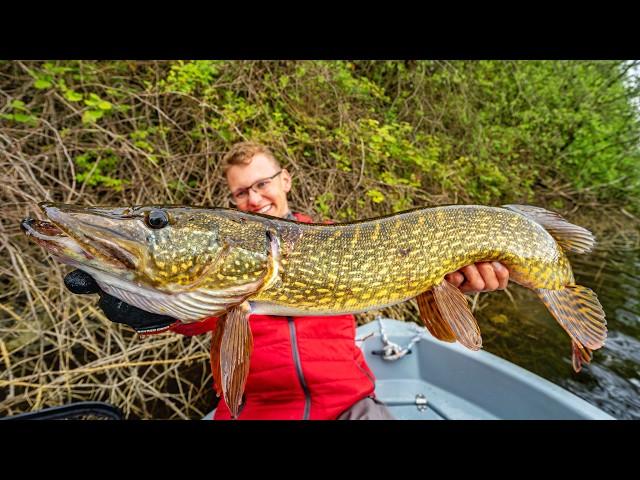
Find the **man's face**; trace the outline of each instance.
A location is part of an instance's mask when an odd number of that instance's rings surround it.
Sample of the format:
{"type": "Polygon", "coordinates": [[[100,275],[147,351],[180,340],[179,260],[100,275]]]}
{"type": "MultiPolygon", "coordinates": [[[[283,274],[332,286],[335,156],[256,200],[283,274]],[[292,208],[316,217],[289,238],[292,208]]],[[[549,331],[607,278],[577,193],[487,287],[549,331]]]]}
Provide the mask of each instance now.
{"type": "MultiPolygon", "coordinates": [[[[287,194],[291,187],[291,178],[288,171],[284,170],[273,179],[268,180],[269,184],[263,188],[249,189],[243,199],[236,199],[236,205],[239,210],[250,212],[261,213],[282,218],[286,215],[289,210],[287,198],[287,194]],[[256,190],[260,190],[259,194],[256,190]]],[[[248,165],[233,165],[228,169],[226,177],[229,189],[232,193],[249,187],[261,180],[270,178],[280,170],[269,158],[262,154],[256,154],[248,165]]]]}

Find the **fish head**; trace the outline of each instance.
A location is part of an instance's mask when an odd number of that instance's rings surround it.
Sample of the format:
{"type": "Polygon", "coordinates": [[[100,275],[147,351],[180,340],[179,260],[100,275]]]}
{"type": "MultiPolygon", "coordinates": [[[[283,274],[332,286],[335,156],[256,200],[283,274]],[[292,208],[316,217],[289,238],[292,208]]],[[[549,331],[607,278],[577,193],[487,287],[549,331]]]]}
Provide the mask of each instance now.
{"type": "MultiPolygon", "coordinates": [[[[261,288],[273,271],[273,257],[277,243],[269,232],[268,221],[240,220],[226,209],[203,209],[179,206],[85,207],[45,202],[39,205],[46,217],[46,221],[26,219],[20,224],[23,230],[58,260],[90,273],[105,291],[137,306],[132,295],[139,294],[161,303],[160,297],[199,292],[213,304],[222,306],[216,313],[220,313],[238,300],[242,300],[261,288]],[[123,295],[119,290],[124,290],[131,295],[123,295]]],[[[162,307],[158,313],[173,313],[162,307]]],[[[157,311],[145,304],[145,310],[157,311]]]]}

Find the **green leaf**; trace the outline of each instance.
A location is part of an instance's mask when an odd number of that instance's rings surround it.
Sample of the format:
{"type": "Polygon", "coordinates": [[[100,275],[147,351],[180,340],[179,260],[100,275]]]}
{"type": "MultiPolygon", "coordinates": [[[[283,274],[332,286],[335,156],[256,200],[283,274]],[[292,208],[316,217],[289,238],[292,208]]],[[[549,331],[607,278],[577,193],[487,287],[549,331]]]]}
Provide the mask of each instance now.
{"type": "Polygon", "coordinates": [[[20,113],[17,113],[13,114],[13,119],[18,122],[23,123],[27,123],[34,124],[38,121],[37,120],[33,115],[29,115],[20,113]]]}
{"type": "Polygon", "coordinates": [[[30,115],[19,113],[12,114],[0,114],[0,118],[5,118],[3,119],[15,121],[20,123],[37,124],[37,118],[32,115],[30,115]]]}
{"type": "Polygon", "coordinates": [[[41,78],[40,78],[35,81],[34,86],[37,89],[46,89],[52,86],[51,82],[45,79],[41,78]]]}
{"type": "Polygon", "coordinates": [[[23,101],[17,100],[15,100],[11,102],[11,105],[12,109],[26,111],[28,110],[25,108],[25,104],[23,101]]]}
{"type": "Polygon", "coordinates": [[[99,109],[107,111],[112,109],[112,105],[109,101],[100,100],[97,105],[99,109]]]}
{"type": "Polygon", "coordinates": [[[366,192],[367,196],[371,198],[371,200],[375,203],[379,203],[384,202],[385,198],[384,194],[376,189],[371,189],[366,192]]]}
{"type": "Polygon", "coordinates": [[[76,92],[72,90],[66,90],[64,94],[65,98],[70,101],[75,102],[82,100],[83,96],[81,93],[76,92]]]}
{"type": "Polygon", "coordinates": [[[88,110],[83,113],[82,119],[82,123],[86,124],[89,123],[93,123],[99,119],[104,115],[104,111],[98,110],[88,110]]]}

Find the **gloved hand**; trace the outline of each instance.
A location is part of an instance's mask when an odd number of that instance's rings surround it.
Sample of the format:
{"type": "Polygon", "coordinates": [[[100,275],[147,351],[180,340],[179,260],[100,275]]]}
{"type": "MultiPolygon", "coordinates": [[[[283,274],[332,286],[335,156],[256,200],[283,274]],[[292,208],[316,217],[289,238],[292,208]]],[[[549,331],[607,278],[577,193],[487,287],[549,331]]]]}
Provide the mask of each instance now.
{"type": "Polygon", "coordinates": [[[155,333],[166,329],[177,321],[174,317],[156,314],[148,312],[126,303],[108,294],[102,290],[91,276],[82,270],[74,270],[65,276],[64,281],[66,287],[74,294],[87,294],[98,293],[100,297],[97,305],[104,313],[107,318],[111,321],[117,323],[125,324],[133,328],[139,333],[155,333]]]}

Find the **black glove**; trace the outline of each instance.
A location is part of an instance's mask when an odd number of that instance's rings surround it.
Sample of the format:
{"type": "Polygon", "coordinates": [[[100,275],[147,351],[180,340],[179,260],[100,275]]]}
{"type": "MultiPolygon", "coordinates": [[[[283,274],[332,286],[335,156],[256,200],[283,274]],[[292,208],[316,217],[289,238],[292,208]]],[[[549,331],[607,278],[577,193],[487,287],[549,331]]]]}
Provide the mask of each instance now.
{"type": "Polygon", "coordinates": [[[151,313],[126,303],[108,294],[102,290],[91,276],[82,270],[74,270],[65,276],[64,281],[67,288],[74,294],[87,294],[98,293],[100,297],[97,305],[104,313],[107,318],[112,322],[125,324],[130,326],[140,333],[149,333],[159,330],[164,329],[177,321],[175,318],[168,316],[151,313]]]}

